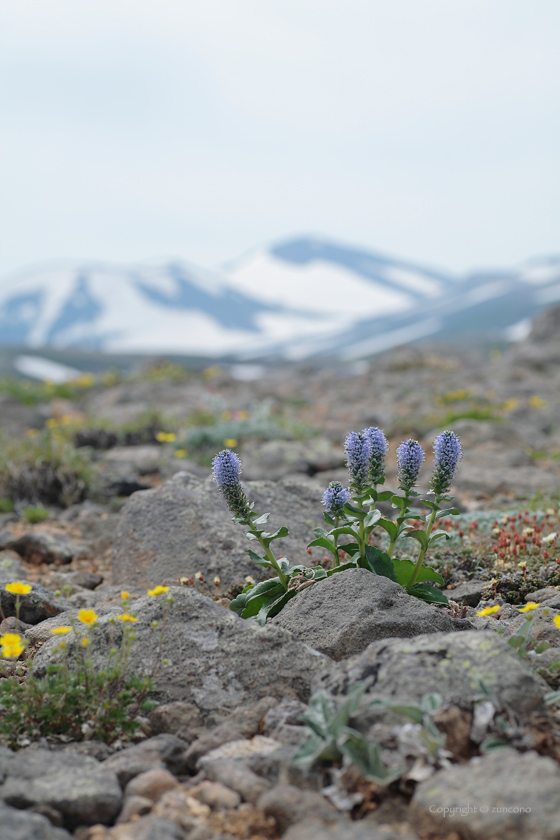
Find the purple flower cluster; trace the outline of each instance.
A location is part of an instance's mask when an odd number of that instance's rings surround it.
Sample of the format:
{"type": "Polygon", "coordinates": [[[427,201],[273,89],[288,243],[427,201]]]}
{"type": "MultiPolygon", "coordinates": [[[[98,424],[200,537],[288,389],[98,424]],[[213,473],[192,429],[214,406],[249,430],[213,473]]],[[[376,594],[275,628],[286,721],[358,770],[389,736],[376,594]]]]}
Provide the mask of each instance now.
{"type": "Polygon", "coordinates": [[[425,460],[425,454],[420,444],[411,438],[400,444],[396,451],[398,470],[399,487],[406,492],[410,491],[416,483],[421,463],[425,460]]]}
{"type": "Polygon", "coordinates": [[[351,478],[351,486],[355,491],[360,492],[366,489],[368,476],[370,451],[371,448],[369,440],[363,433],[350,432],[347,437],[344,446],[347,458],[347,465],[351,478]]]}
{"type": "Polygon", "coordinates": [[[242,469],[242,464],[237,454],[229,450],[223,450],[214,457],[212,464],[213,476],[231,512],[240,517],[247,517],[250,512],[251,508],[240,483],[240,476],[242,469]]]}
{"type": "Polygon", "coordinates": [[[343,514],[344,505],[350,502],[351,499],[349,491],[338,481],[332,481],[324,492],[322,497],[322,501],[327,513],[334,518],[338,517],[343,514]]]}
{"type": "Polygon", "coordinates": [[[433,446],[434,456],[434,471],[431,482],[431,487],[437,495],[442,495],[448,491],[457,468],[458,464],[462,457],[462,447],[458,437],[453,431],[445,431],[436,437],[433,446]]]}
{"type": "Polygon", "coordinates": [[[376,427],[371,427],[363,430],[364,437],[368,440],[370,448],[369,455],[369,479],[371,484],[378,484],[384,479],[385,473],[385,457],[389,448],[387,440],[382,430],[376,427]]]}

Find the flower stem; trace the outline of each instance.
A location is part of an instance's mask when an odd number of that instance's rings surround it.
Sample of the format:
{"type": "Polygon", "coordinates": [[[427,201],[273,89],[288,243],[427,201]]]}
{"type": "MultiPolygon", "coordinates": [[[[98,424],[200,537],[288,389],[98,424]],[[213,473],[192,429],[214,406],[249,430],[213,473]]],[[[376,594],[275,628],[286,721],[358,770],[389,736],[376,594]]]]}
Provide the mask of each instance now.
{"type": "Polygon", "coordinates": [[[289,579],[282,570],[272,552],[254,527],[252,523],[248,523],[250,530],[256,537],[264,551],[266,557],[276,572],[280,580],[282,587],[287,592],[289,579]]]}
{"type": "Polygon", "coordinates": [[[413,586],[416,582],[422,566],[429,543],[429,538],[436,520],[436,517],[438,512],[437,508],[434,508],[428,521],[426,529],[427,538],[424,546],[421,546],[417,562],[411,577],[408,582],[407,586],[409,587],[413,586]]]}

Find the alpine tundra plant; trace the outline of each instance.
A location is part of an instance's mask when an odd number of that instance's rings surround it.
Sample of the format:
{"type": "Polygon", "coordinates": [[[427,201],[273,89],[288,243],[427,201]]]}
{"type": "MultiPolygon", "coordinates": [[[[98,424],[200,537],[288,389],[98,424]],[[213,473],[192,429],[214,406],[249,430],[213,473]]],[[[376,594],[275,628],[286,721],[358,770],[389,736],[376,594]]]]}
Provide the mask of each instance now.
{"type": "Polygon", "coordinates": [[[412,595],[428,602],[447,603],[447,598],[435,584],[444,584],[443,578],[435,570],[424,565],[427,550],[438,540],[451,538],[447,531],[434,529],[438,519],[459,513],[447,495],[462,454],[459,438],[451,431],[444,431],[434,440],[434,470],[427,495],[434,498],[422,498],[421,503],[430,513],[413,512],[411,505],[420,495],[415,489],[425,454],[420,444],[411,438],[396,448],[399,493],[381,489],[385,482],[386,458],[389,446],[382,429],[370,427],[359,433],[351,432],[344,441],[349,475],[349,489],[336,480],[323,493],[324,517],[329,530],[321,528],[314,529],[315,539],[308,545],[321,547],[333,554],[332,568],[308,568],[302,565],[291,567],[285,557],[276,558],[271,549],[272,542],[288,535],[288,530],[284,525],[272,534],[264,530],[270,513],[257,515],[243,490],[240,479],[242,467],[239,457],[229,449],[218,453],[213,460],[213,475],[235,520],[247,528],[246,538],[261,545],[263,555],[248,548],[248,554],[256,564],[269,569],[275,576],[262,582],[248,585],[229,607],[244,618],[251,618],[262,624],[275,615],[303,588],[334,574],[352,568],[363,568],[397,582],[412,595]],[[416,562],[394,557],[395,547],[403,538],[413,538],[420,544],[416,562]],[[386,551],[371,543],[373,532],[378,527],[386,531],[386,551]],[[376,504],[390,500],[397,513],[395,520],[384,517],[376,504]],[[410,520],[425,522],[425,528],[412,527],[410,520]]]}

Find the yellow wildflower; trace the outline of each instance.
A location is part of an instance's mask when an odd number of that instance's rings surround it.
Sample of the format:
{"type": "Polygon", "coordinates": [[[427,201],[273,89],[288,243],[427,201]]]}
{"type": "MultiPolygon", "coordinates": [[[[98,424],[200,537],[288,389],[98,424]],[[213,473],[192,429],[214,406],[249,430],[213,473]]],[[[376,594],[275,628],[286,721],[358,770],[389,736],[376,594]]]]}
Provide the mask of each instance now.
{"type": "Polygon", "coordinates": [[[59,649],[64,650],[67,648],[67,644],[65,640],[61,640],[63,641],[60,641],[59,646],[58,644],[59,649]]]}
{"type": "Polygon", "coordinates": [[[203,370],[202,374],[205,379],[209,380],[215,378],[221,374],[221,368],[218,366],[212,366],[203,370]]]}
{"type": "Polygon", "coordinates": [[[135,622],[139,619],[128,612],[124,612],[123,614],[119,615],[117,615],[117,619],[124,622],[135,622]]]}
{"type": "Polygon", "coordinates": [[[477,616],[486,616],[491,615],[497,612],[502,608],[499,604],[494,606],[488,606],[481,610],[476,613],[477,616]]]}
{"type": "Polygon", "coordinates": [[[165,443],[169,442],[170,443],[176,441],[176,434],[172,432],[167,432],[161,431],[157,433],[156,438],[158,442],[165,443]]]}
{"type": "Polygon", "coordinates": [[[523,607],[519,609],[520,614],[521,613],[526,613],[531,611],[539,607],[540,605],[540,601],[539,603],[530,601],[523,607]]]}
{"type": "Polygon", "coordinates": [[[52,429],[56,428],[58,425],[58,420],[55,418],[51,418],[47,419],[46,424],[47,428],[52,429]]]}
{"type": "Polygon", "coordinates": [[[185,458],[188,454],[186,449],[177,449],[175,452],[175,457],[178,458],[185,458]]]}
{"type": "Polygon", "coordinates": [[[78,613],[78,620],[83,623],[89,626],[93,624],[98,618],[98,617],[94,609],[81,609],[78,613]]]}
{"type": "Polygon", "coordinates": [[[90,639],[89,639],[85,637],[81,639],[81,645],[82,647],[86,647],[90,645],[91,643],[90,639]]]}
{"type": "Polygon", "coordinates": [[[26,437],[33,438],[39,435],[39,430],[35,428],[29,428],[26,433],[26,437]]]}
{"type": "Polygon", "coordinates": [[[18,595],[27,595],[32,589],[32,585],[19,582],[15,582],[9,583],[5,585],[5,590],[10,593],[18,595]]]}
{"type": "Polygon", "coordinates": [[[130,593],[127,591],[121,591],[121,600],[126,600],[130,598],[130,593]]]}
{"type": "Polygon", "coordinates": [[[542,409],[546,408],[547,404],[544,399],[537,395],[534,395],[529,398],[529,405],[535,408],[542,409]]]}
{"type": "Polygon", "coordinates": [[[147,591],[147,594],[154,597],[159,595],[168,592],[170,587],[166,586],[157,585],[152,589],[147,591]]]}
{"type": "Polygon", "coordinates": [[[0,643],[2,656],[6,658],[18,658],[24,650],[23,638],[18,633],[7,633],[0,637],[0,643]]]}
{"type": "Polygon", "coordinates": [[[250,416],[248,411],[244,410],[243,410],[239,412],[239,419],[242,420],[247,420],[249,417],[250,416]]]}
{"type": "Polygon", "coordinates": [[[553,623],[560,629],[560,615],[556,615],[553,619],[553,623]]]}
{"type": "Polygon", "coordinates": [[[51,628],[51,633],[55,635],[61,635],[66,634],[70,632],[72,628],[69,626],[59,626],[57,627],[51,628]]]}
{"type": "Polygon", "coordinates": [[[233,448],[237,446],[238,445],[238,441],[237,440],[232,438],[228,438],[223,441],[224,446],[227,448],[233,448]]]}

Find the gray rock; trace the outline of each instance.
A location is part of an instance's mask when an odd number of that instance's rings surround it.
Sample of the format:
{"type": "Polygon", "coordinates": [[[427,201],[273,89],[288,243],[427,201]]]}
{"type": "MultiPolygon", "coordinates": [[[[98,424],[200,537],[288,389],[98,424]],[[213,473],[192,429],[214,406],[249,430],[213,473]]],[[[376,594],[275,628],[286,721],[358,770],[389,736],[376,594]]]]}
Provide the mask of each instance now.
{"type": "Polygon", "coordinates": [[[181,828],[170,821],[159,816],[151,814],[147,816],[141,817],[134,822],[126,824],[126,834],[120,832],[114,835],[117,840],[185,840],[185,833],[181,828]]]}
{"type": "Polygon", "coordinates": [[[557,587],[545,587],[545,588],[529,593],[525,597],[525,602],[534,602],[541,603],[559,597],[560,593],[557,587]]]}
{"type": "Polygon", "coordinates": [[[336,660],[340,660],[361,652],[372,642],[385,638],[405,638],[433,632],[449,632],[470,627],[468,622],[454,620],[441,609],[425,603],[411,596],[398,584],[384,577],[375,575],[364,569],[350,569],[318,582],[298,593],[270,623],[290,631],[300,640],[336,660]]]}
{"type": "Polygon", "coordinates": [[[175,735],[190,744],[197,738],[203,725],[203,720],[199,710],[194,704],[181,701],[177,701],[167,704],[161,704],[153,710],[149,718],[152,734],[169,733],[175,735]]]}
{"type": "Polygon", "coordinates": [[[560,649],[557,647],[551,647],[540,654],[526,657],[526,662],[541,678],[545,680],[552,689],[556,690],[560,689],[560,649]]]}
{"type": "Polygon", "coordinates": [[[13,756],[8,765],[8,774],[0,788],[0,799],[15,807],[23,809],[39,805],[49,805],[62,814],[66,827],[71,829],[83,824],[89,825],[97,823],[110,824],[120,810],[122,796],[118,781],[114,773],[106,769],[96,760],[88,756],[54,752],[43,749],[23,750],[13,756]]]}
{"type": "Polygon", "coordinates": [[[26,580],[26,574],[21,564],[21,560],[18,554],[10,550],[0,551],[0,585],[2,586],[8,582],[21,580],[22,581],[26,580]]]}
{"type": "Polygon", "coordinates": [[[274,817],[281,835],[291,826],[310,816],[325,822],[337,820],[338,813],[332,805],[320,794],[300,789],[291,785],[277,785],[269,791],[263,794],[258,801],[258,808],[263,811],[265,815],[274,817]]]}
{"type": "MultiPolygon", "coordinates": [[[[31,583],[32,589],[28,594],[19,596],[20,607],[19,614],[20,619],[27,624],[35,625],[64,611],[67,607],[63,600],[54,597],[53,593],[37,583],[31,583]]],[[[5,617],[16,615],[16,605],[17,595],[7,592],[3,586],[0,590],[0,605],[5,617]]]]}
{"type": "MultiPolygon", "coordinates": [[[[308,700],[312,676],[327,665],[330,660],[296,640],[285,630],[275,627],[260,627],[219,606],[209,598],[183,586],[172,589],[174,600],[167,621],[162,655],[170,664],[159,670],[155,678],[157,698],[164,702],[179,700],[195,704],[205,718],[212,712],[255,703],[264,696],[308,700]]],[[[138,637],[128,667],[138,673],[148,673],[152,671],[157,639],[151,624],[155,619],[161,621],[165,599],[147,596],[131,604],[130,609],[139,617],[134,627],[138,637]]],[[[94,629],[94,642],[90,648],[94,666],[99,667],[105,662],[112,632],[117,645],[122,628],[108,623],[109,616],[102,616],[94,629]]],[[[43,673],[46,665],[60,657],[56,640],[46,642],[35,657],[35,674],[43,673]]],[[[71,633],[66,637],[70,657],[76,652],[75,637],[71,633]]]]}
{"type": "Polygon", "coordinates": [[[357,821],[353,822],[342,817],[332,818],[328,821],[308,817],[292,826],[283,837],[283,840],[417,840],[417,835],[404,831],[399,828],[394,829],[388,826],[374,826],[357,821]]]}
{"type": "Polygon", "coordinates": [[[6,547],[15,551],[27,562],[38,565],[44,563],[62,565],[72,562],[75,556],[84,550],[76,546],[67,540],[49,533],[41,532],[29,532],[16,539],[11,539],[6,547]]]}
{"type": "Polygon", "coordinates": [[[359,681],[367,682],[367,697],[377,697],[408,703],[419,702],[425,693],[438,692],[446,703],[469,708],[480,691],[479,679],[484,681],[496,706],[507,705],[520,715],[526,715],[542,706],[542,698],[549,690],[547,684],[530,670],[506,642],[492,631],[470,631],[465,633],[436,634],[407,640],[391,639],[374,643],[359,655],[333,666],[313,679],[312,691],[325,690],[334,695],[345,695],[348,687],[359,681]]]}
{"type": "Polygon", "coordinates": [[[48,819],[38,814],[13,808],[0,801],[0,824],[2,840],[71,840],[71,835],[63,829],[54,827],[48,819]]]}
{"type": "Polygon", "coordinates": [[[454,589],[446,590],[445,594],[449,599],[454,601],[459,604],[474,607],[478,605],[482,597],[483,591],[489,587],[489,581],[473,580],[464,582],[458,584],[454,589]]]}
{"type": "Polygon", "coordinates": [[[261,795],[270,788],[270,783],[264,779],[258,776],[242,763],[233,759],[216,759],[205,761],[203,767],[207,778],[214,782],[218,782],[235,791],[246,801],[255,804],[261,795]]]}
{"type": "Polygon", "coordinates": [[[103,762],[103,768],[116,774],[120,784],[124,789],[133,778],[150,770],[159,769],[166,769],[175,775],[181,775],[187,773],[187,766],[185,761],[187,744],[175,736],[167,734],[161,734],[127,748],[115,754],[103,762]]]}
{"type": "MultiPolygon", "coordinates": [[[[212,478],[203,481],[190,473],[180,473],[156,489],[134,494],[124,507],[114,546],[113,557],[113,581],[123,585],[152,586],[166,579],[192,575],[201,570],[208,581],[218,574],[224,587],[241,582],[249,574],[259,579],[263,574],[261,568],[252,562],[245,551],[249,546],[242,526],[235,524],[212,478]]],[[[280,554],[284,553],[292,563],[309,563],[309,556],[305,550],[316,526],[322,521],[321,486],[309,481],[298,482],[255,482],[246,485],[248,494],[255,503],[256,510],[263,512],[272,511],[269,523],[271,531],[286,523],[291,535],[275,544],[280,554]]]]}
{"type": "Polygon", "coordinates": [[[417,787],[412,803],[412,820],[417,830],[423,830],[435,837],[447,837],[454,832],[466,840],[525,840],[532,837],[542,840],[558,840],[560,836],[560,812],[557,805],[560,800],[560,768],[552,759],[540,756],[533,752],[521,754],[511,749],[500,749],[468,763],[443,770],[417,787]],[[444,812],[444,808],[457,810],[444,812]],[[468,805],[473,810],[465,812],[468,805]]]}
{"type": "Polygon", "coordinates": [[[312,476],[319,472],[343,467],[345,463],[345,454],[341,447],[335,448],[330,441],[323,438],[315,438],[305,441],[270,440],[259,444],[252,443],[242,451],[242,461],[246,480],[277,480],[290,474],[299,473],[312,476]]]}

